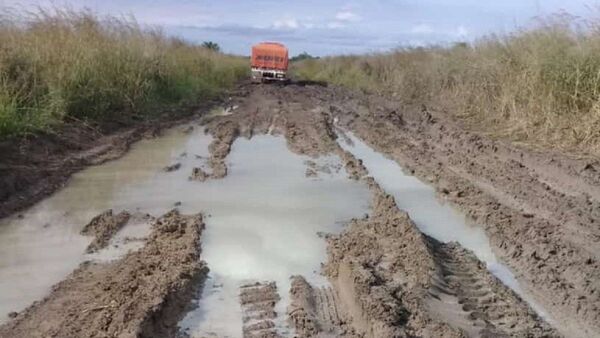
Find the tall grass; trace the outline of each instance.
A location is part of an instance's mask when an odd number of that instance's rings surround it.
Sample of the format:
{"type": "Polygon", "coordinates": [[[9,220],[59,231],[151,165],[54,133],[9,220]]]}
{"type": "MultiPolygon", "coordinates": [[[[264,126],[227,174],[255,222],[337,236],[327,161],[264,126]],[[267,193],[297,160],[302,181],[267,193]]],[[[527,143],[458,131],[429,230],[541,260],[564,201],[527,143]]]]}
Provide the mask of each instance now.
{"type": "Polygon", "coordinates": [[[347,56],[305,61],[294,65],[296,74],[302,78],[323,81],[362,90],[390,95],[407,104],[422,104],[435,109],[449,112],[463,118],[472,127],[492,135],[535,146],[550,148],[586,155],[600,156],[600,24],[588,21],[584,22],[562,16],[548,19],[531,28],[522,30],[507,36],[490,36],[471,44],[458,44],[453,47],[436,47],[404,49],[384,54],[363,56],[347,56]]]}
{"type": "Polygon", "coordinates": [[[68,119],[99,121],[118,118],[123,119],[148,116],[167,107],[190,101],[213,97],[245,75],[248,68],[244,59],[218,53],[165,35],[160,30],[143,28],[133,20],[110,17],[100,18],[91,13],[56,9],[49,11],[41,10],[24,15],[11,14],[7,9],[0,18],[0,138],[51,129],[68,119]]]}

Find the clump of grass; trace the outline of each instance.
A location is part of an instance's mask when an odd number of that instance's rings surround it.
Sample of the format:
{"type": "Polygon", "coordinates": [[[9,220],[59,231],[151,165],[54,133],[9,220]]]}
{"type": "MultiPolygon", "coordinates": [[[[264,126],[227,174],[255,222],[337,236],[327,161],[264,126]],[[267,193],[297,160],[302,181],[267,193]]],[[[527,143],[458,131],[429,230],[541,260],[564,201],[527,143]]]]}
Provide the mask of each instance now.
{"type": "Polygon", "coordinates": [[[69,118],[96,121],[118,118],[143,117],[151,115],[167,107],[190,101],[213,97],[232,85],[247,73],[247,61],[241,58],[223,54],[167,36],[159,30],[141,27],[133,20],[110,17],[100,18],[90,12],[55,9],[49,11],[41,9],[33,13],[17,15],[8,11],[0,19],[0,138],[52,129],[69,118]]]}
{"type": "Polygon", "coordinates": [[[333,57],[319,60],[307,60],[294,65],[295,73],[302,78],[328,82],[366,91],[383,93],[409,104],[424,104],[434,109],[448,111],[464,119],[472,127],[498,137],[506,138],[532,146],[554,148],[583,155],[600,156],[600,24],[561,16],[548,19],[531,28],[521,30],[508,36],[490,36],[470,44],[458,44],[452,47],[409,48],[378,55],[333,57]]]}

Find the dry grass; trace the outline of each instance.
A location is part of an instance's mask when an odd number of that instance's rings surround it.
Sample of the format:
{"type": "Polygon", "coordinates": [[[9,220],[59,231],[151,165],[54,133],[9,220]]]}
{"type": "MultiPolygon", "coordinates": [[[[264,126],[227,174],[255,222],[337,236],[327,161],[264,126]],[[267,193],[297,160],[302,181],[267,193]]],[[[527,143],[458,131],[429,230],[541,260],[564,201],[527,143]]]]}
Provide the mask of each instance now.
{"type": "Polygon", "coordinates": [[[116,118],[147,117],[162,109],[188,101],[212,97],[229,87],[247,72],[247,61],[241,58],[225,55],[166,36],[161,31],[140,27],[135,21],[108,17],[101,19],[90,13],[55,9],[50,11],[40,10],[34,13],[16,15],[5,9],[0,19],[0,138],[52,129],[66,119],[72,118],[96,121],[116,118]]]}
{"type": "Polygon", "coordinates": [[[430,108],[452,112],[476,129],[493,135],[536,147],[552,148],[581,155],[600,156],[600,24],[588,21],[584,22],[562,16],[549,19],[533,28],[523,30],[508,36],[491,36],[469,45],[459,44],[450,48],[433,47],[398,50],[387,54],[360,56],[347,56],[305,61],[294,65],[296,75],[306,79],[324,81],[357,89],[391,95],[408,104],[424,104],[430,108]]]}

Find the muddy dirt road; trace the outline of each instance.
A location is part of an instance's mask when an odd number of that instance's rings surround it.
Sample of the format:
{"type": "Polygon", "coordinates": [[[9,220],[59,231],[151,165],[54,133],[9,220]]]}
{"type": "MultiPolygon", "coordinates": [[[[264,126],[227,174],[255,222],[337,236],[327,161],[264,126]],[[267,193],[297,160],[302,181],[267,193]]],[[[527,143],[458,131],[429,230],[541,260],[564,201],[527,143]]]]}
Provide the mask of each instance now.
{"type": "Polygon", "coordinates": [[[0,328],[1,337],[158,337],[500,337],[600,337],[600,162],[592,160],[574,160],[558,154],[527,151],[467,131],[443,113],[401,106],[384,98],[315,85],[292,84],[287,86],[241,85],[223,105],[134,148],[121,159],[81,172],[61,191],[20,214],[1,220],[0,241],[6,244],[0,263],[4,323],[0,328]],[[44,257],[19,258],[14,254],[32,249],[26,238],[36,232],[35,251],[68,257],[50,279],[30,286],[37,296],[28,298],[17,293],[17,286],[35,275],[30,266],[39,266],[44,257]],[[94,193],[98,186],[111,186],[110,192],[94,193]],[[132,231],[134,224],[145,224],[143,232],[132,231]],[[54,240],[42,241],[47,231],[54,240]]]}

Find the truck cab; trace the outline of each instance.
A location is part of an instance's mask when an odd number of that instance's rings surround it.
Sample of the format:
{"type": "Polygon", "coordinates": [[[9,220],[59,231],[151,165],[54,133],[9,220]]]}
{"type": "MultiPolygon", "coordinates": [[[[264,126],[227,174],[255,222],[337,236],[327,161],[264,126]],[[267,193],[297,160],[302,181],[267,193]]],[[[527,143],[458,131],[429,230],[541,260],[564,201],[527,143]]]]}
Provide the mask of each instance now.
{"type": "Polygon", "coordinates": [[[288,79],[287,75],[289,59],[288,58],[288,49],[283,44],[275,42],[263,42],[252,46],[251,65],[252,82],[280,81],[287,81],[288,79]]]}

